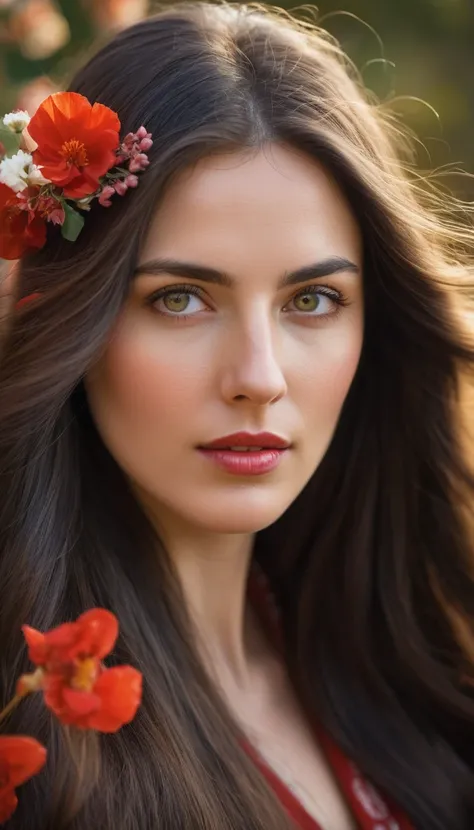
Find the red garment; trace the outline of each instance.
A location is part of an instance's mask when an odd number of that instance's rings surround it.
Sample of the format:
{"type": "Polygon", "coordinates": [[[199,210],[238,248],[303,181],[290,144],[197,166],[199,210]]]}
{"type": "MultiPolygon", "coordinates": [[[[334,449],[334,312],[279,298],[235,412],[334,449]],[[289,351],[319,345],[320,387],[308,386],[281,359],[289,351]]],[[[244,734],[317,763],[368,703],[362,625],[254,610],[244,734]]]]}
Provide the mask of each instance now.
{"type": "MultiPolygon", "coordinates": [[[[319,725],[315,724],[315,737],[324,752],[360,830],[414,830],[413,826],[406,816],[396,807],[387,803],[376,790],[364,777],[353,762],[347,758],[333,740],[319,725]]],[[[299,830],[321,830],[320,826],[306,810],[287,786],[270,767],[250,742],[244,741],[243,746],[264,775],[299,830]]],[[[277,648],[281,648],[281,636],[279,624],[279,611],[265,575],[257,565],[251,569],[248,587],[248,592],[250,600],[258,612],[262,622],[277,648]]]]}

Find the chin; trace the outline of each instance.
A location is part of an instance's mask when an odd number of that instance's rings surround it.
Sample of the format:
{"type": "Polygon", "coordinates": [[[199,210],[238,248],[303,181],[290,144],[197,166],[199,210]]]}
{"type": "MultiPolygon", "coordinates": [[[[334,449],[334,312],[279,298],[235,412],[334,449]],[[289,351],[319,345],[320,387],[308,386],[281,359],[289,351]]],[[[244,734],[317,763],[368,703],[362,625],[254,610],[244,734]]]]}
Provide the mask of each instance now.
{"type": "Polygon", "coordinates": [[[244,499],[240,493],[229,504],[229,495],[224,499],[210,499],[206,506],[201,505],[194,511],[194,515],[190,516],[188,502],[187,519],[188,523],[193,524],[197,527],[210,533],[223,534],[251,534],[256,533],[268,527],[280,518],[296,497],[296,493],[292,498],[284,500],[272,498],[270,494],[258,494],[251,490],[244,499]]]}

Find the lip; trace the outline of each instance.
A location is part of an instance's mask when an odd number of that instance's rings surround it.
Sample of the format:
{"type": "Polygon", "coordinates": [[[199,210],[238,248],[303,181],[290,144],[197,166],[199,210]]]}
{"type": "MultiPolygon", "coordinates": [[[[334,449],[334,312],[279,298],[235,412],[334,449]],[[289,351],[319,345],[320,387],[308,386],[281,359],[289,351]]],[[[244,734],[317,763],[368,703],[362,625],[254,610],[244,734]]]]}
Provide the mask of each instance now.
{"type": "Polygon", "coordinates": [[[257,476],[269,473],[277,468],[282,460],[284,455],[289,452],[289,448],[281,449],[268,448],[251,451],[240,451],[225,449],[219,449],[199,448],[199,452],[205,457],[226,472],[234,475],[243,476],[257,476]]]}
{"type": "Polygon", "coordinates": [[[280,436],[268,432],[252,433],[242,431],[218,438],[198,448],[202,450],[228,450],[232,447],[251,447],[275,450],[283,450],[287,449],[291,446],[290,442],[280,436]]]}

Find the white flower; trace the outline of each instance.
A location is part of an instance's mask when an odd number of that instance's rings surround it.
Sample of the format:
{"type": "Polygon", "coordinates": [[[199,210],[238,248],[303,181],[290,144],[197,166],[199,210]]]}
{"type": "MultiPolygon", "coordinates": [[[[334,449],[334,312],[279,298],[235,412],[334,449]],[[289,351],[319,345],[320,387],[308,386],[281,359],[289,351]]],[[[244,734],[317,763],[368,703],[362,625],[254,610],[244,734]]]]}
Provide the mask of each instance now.
{"type": "Polygon", "coordinates": [[[0,181],[9,187],[14,191],[18,193],[25,189],[28,185],[28,178],[30,166],[33,162],[32,157],[29,153],[19,150],[16,154],[11,157],[4,158],[0,163],[0,181]]]}
{"type": "Polygon", "coordinates": [[[3,124],[11,131],[15,133],[21,133],[25,127],[29,124],[30,118],[29,114],[25,111],[20,110],[6,114],[3,119],[3,124]]]}
{"type": "Polygon", "coordinates": [[[27,178],[28,184],[32,186],[36,186],[40,187],[51,183],[51,181],[44,177],[41,172],[41,167],[34,164],[30,164],[27,173],[27,178]]]}

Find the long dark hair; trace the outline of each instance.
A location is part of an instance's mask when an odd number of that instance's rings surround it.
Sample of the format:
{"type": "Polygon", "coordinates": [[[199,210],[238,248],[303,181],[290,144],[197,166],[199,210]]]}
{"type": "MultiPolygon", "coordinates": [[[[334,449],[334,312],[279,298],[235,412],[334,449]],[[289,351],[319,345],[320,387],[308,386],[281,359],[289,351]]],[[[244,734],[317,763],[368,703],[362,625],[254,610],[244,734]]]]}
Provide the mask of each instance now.
{"type": "Polygon", "coordinates": [[[464,513],[473,485],[463,460],[456,415],[459,371],[469,371],[474,355],[457,319],[457,296],[468,283],[474,236],[454,218],[453,205],[416,178],[407,142],[390,115],[364,93],[353,70],[333,41],[315,26],[257,6],[183,3],[120,33],[81,69],[69,87],[118,111],[125,133],[144,123],[154,136],[150,165],[137,190],[108,209],[94,207],[76,244],[60,240],[54,227],[45,249],[21,261],[17,294],[40,291],[42,298],[10,314],[5,326],[0,375],[0,671],[2,697],[10,698],[16,676],[28,667],[19,627],[25,622],[44,630],[99,604],[115,611],[122,627],[115,659],[136,665],[145,674],[144,702],[135,721],[113,736],[69,735],[54,724],[36,699],[27,700],[3,728],[35,735],[49,746],[49,768],[21,790],[20,807],[7,827],[25,830],[100,828],[104,830],[283,830],[289,826],[285,813],[239,744],[239,731],[198,658],[179,584],[166,552],[132,494],[124,474],[104,446],[90,416],[82,379],[105,345],[128,293],[131,277],[157,198],[176,173],[209,153],[279,142],[300,149],[326,166],[340,184],[361,226],[365,249],[366,330],[362,358],[331,445],[311,481],[279,521],[257,535],[254,554],[266,570],[281,604],[289,670],[307,715],[316,716],[371,779],[406,811],[417,830],[466,830],[474,825],[474,703],[470,688],[474,594],[470,539],[464,513]]]}

